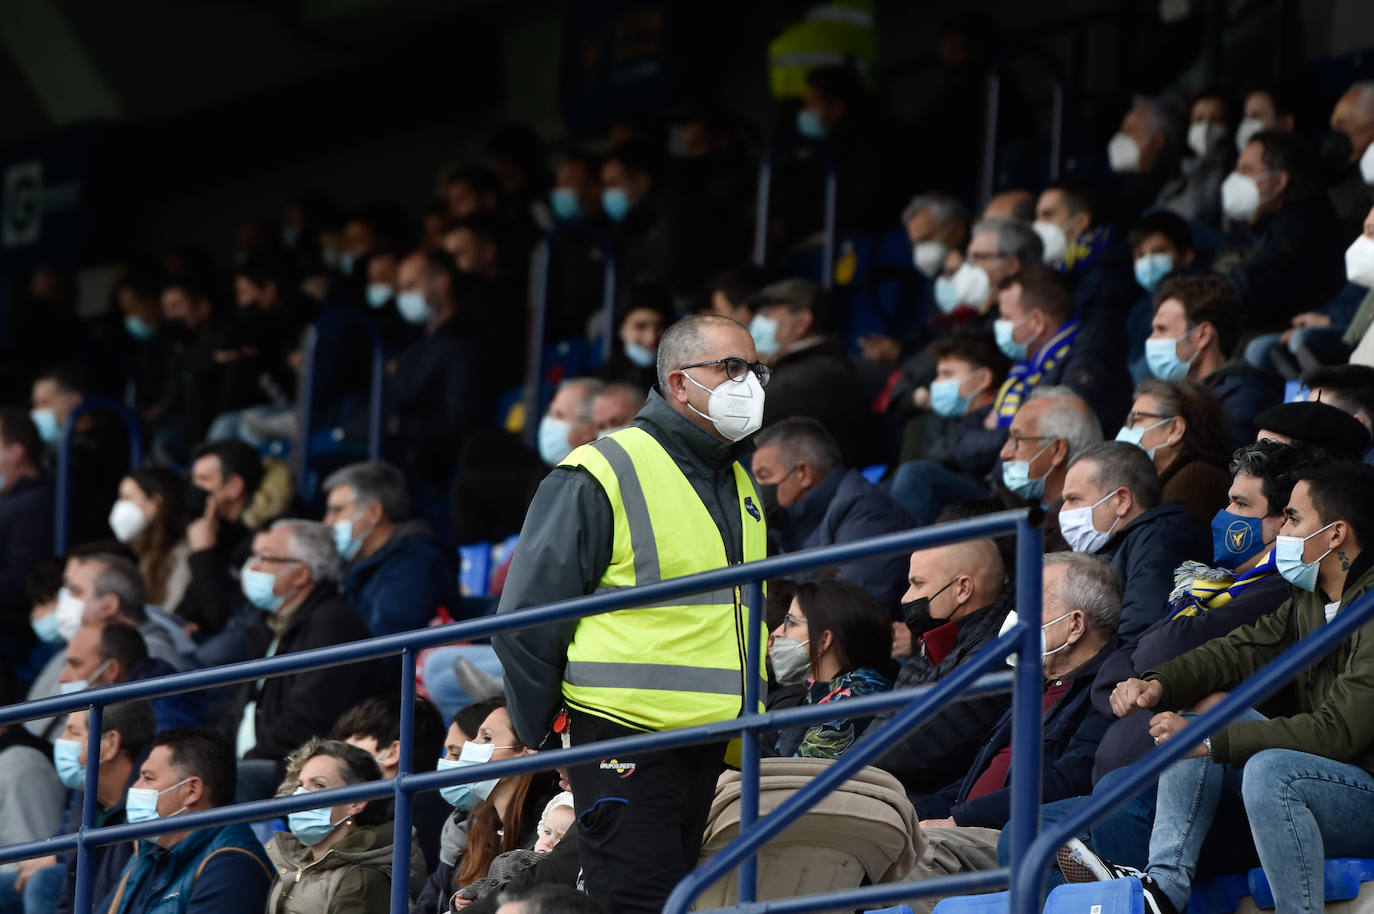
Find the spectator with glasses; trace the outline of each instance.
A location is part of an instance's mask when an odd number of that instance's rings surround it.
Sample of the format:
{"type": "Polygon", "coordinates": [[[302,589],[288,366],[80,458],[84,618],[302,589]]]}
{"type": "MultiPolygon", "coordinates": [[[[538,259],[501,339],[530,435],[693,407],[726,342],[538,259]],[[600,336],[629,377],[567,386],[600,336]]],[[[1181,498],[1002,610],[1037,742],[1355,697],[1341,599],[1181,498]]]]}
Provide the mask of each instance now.
{"type": "Polygon", "coordinates": [[[1226,471],[1229,438],[1218,399],[1210,389],[1195,381],[1166,381],[1147,377],[1137,386],[1135,402],[1115,440],[1138,445],[1150,458],[1159,476],[1162,503],[1180,502],[1199,522],[1208,523],[1226,504],[1231,475],[1226,471]]]}

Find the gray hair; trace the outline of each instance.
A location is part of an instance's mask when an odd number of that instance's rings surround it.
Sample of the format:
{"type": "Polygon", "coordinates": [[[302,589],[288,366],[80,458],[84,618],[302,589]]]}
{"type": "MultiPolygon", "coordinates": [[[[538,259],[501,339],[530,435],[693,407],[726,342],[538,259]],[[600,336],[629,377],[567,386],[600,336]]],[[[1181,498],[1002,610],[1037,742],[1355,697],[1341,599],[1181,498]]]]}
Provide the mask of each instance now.
{"type": "Polygon", "coordinates": [[[102,566],[95,576],[92,587],[94,596],[116,595],[122,614],[139,623],[145,619],[146,588],[142,574],[133,562],[121,555],[110,553],[97,553],[77,560],[84,562],[94,562],[102,566]]]}
{"type": "Polygon", "coordinates": [[[1092,464],[1090,477],[1095,485],[1105,493],[1124,487],[1131,492],[1134,502],[1147,511],[1159,505],[1161,498],[1161,486],[1157,472],[1151,459],[1142,448],[1136,445],[1117,441],[1106,441],[1092,446],[1071,460],[1070,467],[1081,462],[1092,464]]]}
{"type": "Polygon", "coordinates": [[[914,215],[922,210],[927,210],[942,230],[947,229],[958,220],[967,224],[970,218],[967,210],[961,201],[951,195],[937,192],[928,192],[915,195],[902,212],[901,219],[902,224],[908,223],[914,215]]]}
{"type": "Polygon", "coordinates": [[[406,478],[396,467],[381,461],[368,461],[345,466],[327,477],[324,483],[324,489],[327,493],[341,486],[347,486],[352,489],[355,501],[360,509],[374,503],[380,503],[383,515],[392,522],[404,521],[411,516],[411,507],[406,478]]]}
{"type": "Polygon", "coordinates": [[[659,344],[657,358],[657,376],[660,392],[666,396],[669,389],[668,377],[672,372],[695,362],[702,361],[710,345],[702,329],[709,325],[733,326],[747,332],[747,328],[731,318],[714,314],[699,314],[685,317],[671,324],[666,330],[659,344]]]}
{"type": "Polygon", "coordinates": [[[338,583],[343,579],[344,565],[337,551],[331,528],[323,523],[301,519],[285,519],[276,521],[270,530],[284,529],[288,530],[287,552],[290,557],[301,561],[309,567],[312,581],[338,583]]]}
{"type": "Polygon", "coordinates": [[[817,420],[807,417],[795,417],[780,421],[762,430],[755,439],[756,448],[773,445],[793,459],[806,461],[822,476],[843,462],[840,449],[830,432],[817,420]]]}
{"type": "Polygon", "coordinates": [[[1064,439],[1068,444],[1067,459],[1071,461],[1082,452],[1103,440],[1100,424],[1095,414],[1075,391],[1063,385],[1036,387],[1029,400],[1050,399],[1063,400],[1068,402],[1046,410],[1039,419],[1038,434],[1064,439]]]}
{"type": "Polygon", "coordinates": [[[1146,118],[1152,130],[1163,135],[1169,147],[1177,146],[1184,133],[1183,122],[1183,114],[1177,103],[1172,97],[1165,95],[1151,97],[1138,95],[1133,100],[1133,107],[1139,107],[1145,112],[1146,118]]]}
{"type": "Polygon", "coordinates": [[[1346,92],[1356,94],[1356,106],[1362,119],[1366,124],[1374,123],[1374,80],[1361,80],[1353,83],[1346,92]]]}
{"type": "Polygon", "coordinates": [[[1018,257],[1022,264],[1038,263],[1042,261],[1044,252],[1043,242],[1030,223],[1014,219],[986,219],[977,223],[973,228],[971,237],[984,232],[996,232],[998,254],[1003,256],[1012,255],[1018,257]]]}
{"type": "Polygon", "coordinates": [[[1122,606],[1121,587],[1110,565],[1100,557],[1084,553],[1056,552],[1045,555],[1044,568],[1063,566],[1063,573],[1058,583],[1056,596],[1065,609],[1079,610],[1083,613],[1089,627],[1107,637],[1115,633],[1119,625],[1122,606]]]}
{"type": "Polygon", "coordinates": [[[580,390],[577,412],[578,424],[587,424],[593,422],[593,403],[595,396],[603,390],[605,383],[594,377],[580,376],[563,380],[557,388],[556,394],[569,389],[580,390]]]}

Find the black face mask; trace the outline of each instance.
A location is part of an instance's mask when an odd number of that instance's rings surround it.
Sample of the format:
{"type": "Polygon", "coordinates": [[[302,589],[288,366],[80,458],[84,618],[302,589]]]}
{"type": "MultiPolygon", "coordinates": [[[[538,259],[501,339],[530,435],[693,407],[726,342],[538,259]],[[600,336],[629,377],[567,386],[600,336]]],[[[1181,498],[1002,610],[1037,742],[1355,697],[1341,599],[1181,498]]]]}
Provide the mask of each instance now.
{"type": "Polygon", "coordinates": [[[1353,153],[1353,149],[1349,137],[1343,132],[1333,130],[1324,136],[1320,145],[1320,157],[1321,165],[1324,175],[1330,180],[1337,180],[1350,166],[1350,160],[1353,153]]]}
{"type": "Polygon", "coordinates": [[[779,509],[777,498],[777,490],[778,486],[775,484],[770,485],[761,483],[756,485],[765,514],[770,516],[776,513],[779,509]]]}
{"type": "Polygon", "coordinates": [[[930,603],[933,598],[946,590],[956,581],[952,580],[929,598],[924,597],[902,604],[903,619],[913,637],[917,638],[949,621],[948,619],[938,619],[933,617],[930,612],[930,603]]]}
{"type": "Polygon", "coordinates": [[[188,483],[183,494],[183,502],[188,520],[202,517],[206,509],[209,493],[204,489],[188,483]]]}

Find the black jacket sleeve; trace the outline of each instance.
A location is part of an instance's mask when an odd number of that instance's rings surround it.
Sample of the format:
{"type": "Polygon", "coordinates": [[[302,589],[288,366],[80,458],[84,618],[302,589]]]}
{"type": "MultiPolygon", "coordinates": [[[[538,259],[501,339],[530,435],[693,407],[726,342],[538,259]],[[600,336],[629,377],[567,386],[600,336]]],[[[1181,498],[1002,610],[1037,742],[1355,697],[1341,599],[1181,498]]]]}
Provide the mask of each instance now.
{"type": "MultiPolygon", "coordinates": [[[[497,612],[505,613],[593,593],[610,561],[614,519],[610,503],[601,487],[586,470],[558,468],[542,481],[527,514],[497,612]]],[[[492,644],[503,666],[506,694],[515,731],[525,746],[540,746],[562,702],[561,685],[568,647],[578,624],[576,619],[493,636],[492,644]]]]}
{"type": "MultiPolygon", "coordinates": [[[[942,785],[953,785],[945,805],[952,804],[959,786],[992,729],[1007,710],[1009,699],[1007,695],[993,695],[950,704],[935,714],[917,730],[906,735],[873,764],[889,772],[901,782],[909,794],[926,794],[940,789],[942,785]]],[[[886,720],[870,728],[869,733],[874,733],[886,720]]]]}

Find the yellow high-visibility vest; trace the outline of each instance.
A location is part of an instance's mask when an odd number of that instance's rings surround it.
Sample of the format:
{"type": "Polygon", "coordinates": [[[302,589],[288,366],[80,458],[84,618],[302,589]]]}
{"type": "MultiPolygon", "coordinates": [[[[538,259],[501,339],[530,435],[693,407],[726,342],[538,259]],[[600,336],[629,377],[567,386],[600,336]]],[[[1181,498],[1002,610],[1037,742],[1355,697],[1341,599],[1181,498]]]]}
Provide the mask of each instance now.
{"type": "MultiPolygon", "coordinates": [[[[741,586],[687,596],[665,603],[581,618],[568,650],[562,692],[569,706],[636,729],[659,730],[692,726],[737,717],[743,705],[748,586],[741,586]]],[[[686,476],[660,444],[645,430],[632,426],[574,450],[560,466],[585,468],[600,483],[614,511],[612,556],[599,584],[598,593],[719,569],[730,564],[720,530],[686,476]]],[[[742,554],[746,562],[766,557],[766,535],[760,499],[747,472],[737,461],[733,466],[743,533],[742,554]]],[[[764,675],[765,624],[759,631],[759,676],[764,675]]]]}
{"type": "Polygon", "coordinates": [[[806,87],[806,77],[812,70],[850,64],[871,84],[877,60],[873,0],[831,0],[811,7],[802,20],[784,30],[769,45],[770,84],[773,97],[780,100],[802,97],[806,87]]]}

